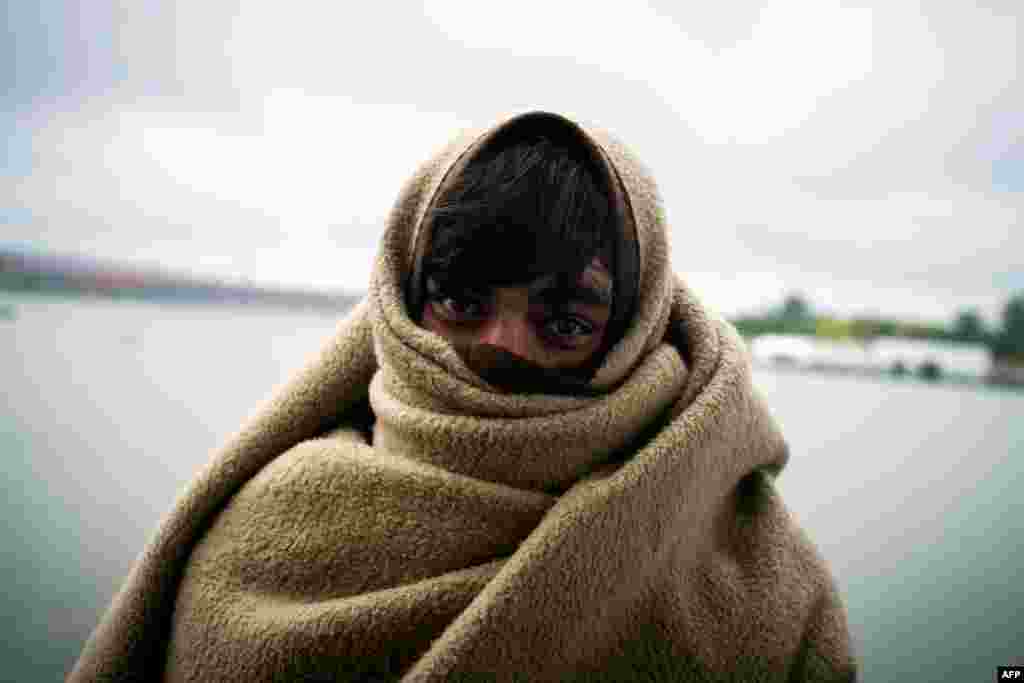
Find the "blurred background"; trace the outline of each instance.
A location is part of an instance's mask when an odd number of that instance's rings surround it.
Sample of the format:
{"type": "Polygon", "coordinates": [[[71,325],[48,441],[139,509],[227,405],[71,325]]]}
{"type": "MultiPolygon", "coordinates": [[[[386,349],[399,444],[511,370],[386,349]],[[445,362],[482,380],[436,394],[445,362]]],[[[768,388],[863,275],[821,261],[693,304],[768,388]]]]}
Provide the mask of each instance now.
{"type": "Polygon", "coordinates": [[[617,134],[649,165],[663,190],[676,270],[748,336],[760,385],[791,442],[793,457],[779,484],[790,507],[829,560],[845,597],[865,680],[984,680],[1000,665],[1024,663],[1023,525],[1024,379],[1024,89],[1019,80],[1024,10],[1014,1],[837,3],[832,1],[685,3],[405,3],[126,3],[42,1],[4,4],[0,60],[0,354],[0,454],[3,458],[0,660],[13,680],[57,680],[66,672],[160,517],[207,458],[326,338],[365,289],[384,218],[406,176],[461,128],[488,125],[503,113],[541,108],[592,122],[617,134]]]}

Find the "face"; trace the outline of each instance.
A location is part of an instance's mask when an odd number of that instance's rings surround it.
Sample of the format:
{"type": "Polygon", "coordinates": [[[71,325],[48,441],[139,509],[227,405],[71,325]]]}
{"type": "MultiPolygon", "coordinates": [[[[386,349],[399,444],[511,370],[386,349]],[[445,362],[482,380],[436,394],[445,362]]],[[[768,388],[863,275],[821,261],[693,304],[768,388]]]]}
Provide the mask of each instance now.
{"type": "Polygon", "coordinates": [[[600,350],[610,316],[612,292],[612,280],[605,265],[596,257],[575,282],[560,281],[552,274],[522,286],[487,288],[444,282],[439,278],[427,277],[426,296],[421,318],[423,327],[444,337],[458,349],[490,347],[512,355],[538,367],[551,370],[574,370],[588,364],[600,350]]]}

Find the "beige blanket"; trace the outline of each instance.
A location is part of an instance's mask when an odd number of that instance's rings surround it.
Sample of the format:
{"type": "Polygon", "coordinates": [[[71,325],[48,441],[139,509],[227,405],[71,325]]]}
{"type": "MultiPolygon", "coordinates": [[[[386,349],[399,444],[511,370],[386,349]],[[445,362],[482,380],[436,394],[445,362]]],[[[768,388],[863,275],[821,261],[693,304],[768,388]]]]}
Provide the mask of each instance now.
{"type": "MultiPolygon", "coordinates": [[[[575,130],[607,160],[628,200],[641,249],[641,294],[637,317],[594,377],[597,396],[567,397],[497,394],[467,368],[445,340],[413,324],[403,306],[403,286],[425,210],[449,168],[493,133],[463,136],[424,165],[406,185],[389,218],[368,297],[347,317],[323,351],[217,454],[168,514],[83,651],[69,681],[84,681],[487,680],[851,681],[855,676],[844,610],[823,560],[787,512],[772,483],[788,458],[785,442],[753,386],[743,342],[729,325],[708,312],[669,268],[666,227],[654,183],[638,161],[607,135],[548,117],[575,130]]],[[[534,113],[502,123],[506,126],[546,116],[534,113]]]]}

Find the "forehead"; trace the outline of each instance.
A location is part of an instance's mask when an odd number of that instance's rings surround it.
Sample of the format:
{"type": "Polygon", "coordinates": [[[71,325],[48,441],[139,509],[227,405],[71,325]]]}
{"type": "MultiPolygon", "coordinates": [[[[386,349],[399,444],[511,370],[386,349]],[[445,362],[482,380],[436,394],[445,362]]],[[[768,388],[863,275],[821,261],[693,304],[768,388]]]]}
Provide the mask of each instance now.
{"type": "Polygon", "coordinates": [[[575,280],[564,274],[550,274],[542,276],[522,286],[526,288],[529,296],[552,301],[570,301],[597,306],[609,307],[612,303],[613,287],[611,278],[605,266],[596,258],[575,280]]]}
{"type": "Polygon", "coordinates": [[[599,258],[595,257],[574,282],[567,282],[568,278],[563,275],[555,273],[544,275],[527,284],[528,288],[532,291],[538,291],[561,285],[568,284],[580,285],[597,289],[602,291],[611,289],[611,277],[606,266],[599,258]]]}
{"type": "Polygon", "coordinates": [[[487,281],[486,268],[473,274],[447,272],[442,269],[427,272],[427,287],[442,286],[446,283],[475,290],[526,289],[529,296],[576,300],[594,305],[610,306],[613,293],[613,282],[607,267],[599,257],[594,257],[590,264],[575,278],[567,272],[545,274],[528,281],[516,283],[496,283],[487,281]]]}

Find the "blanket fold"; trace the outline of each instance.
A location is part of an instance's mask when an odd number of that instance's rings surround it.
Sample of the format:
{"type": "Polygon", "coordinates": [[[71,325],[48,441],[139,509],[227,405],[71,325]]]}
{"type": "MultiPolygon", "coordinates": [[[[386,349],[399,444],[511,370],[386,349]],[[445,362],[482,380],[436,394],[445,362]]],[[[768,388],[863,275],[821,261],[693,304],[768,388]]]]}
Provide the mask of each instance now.
{"type": "Polygon", "coordinates": [[[787,461],[787,445],[752,382],[743,340],[670,271],[664,216],[652,178],[615,138],[548,113],[530,113],[460,138],[425,164],[405,186],[387,222],[368,295],[342,322],[326,347],[219,452],[166,517],[71,672],[70,681],[484,680],[851,681],[856,675],[843,608],[824,561],[787,512],[772,483],[787,461]],[[635,318],[595,375],[596,396],[517,395],[498,393],[468,369],[448,342],[413,323],[404,305],[405,287],[425,213],[446,175],[499,134],[540,125],[573,137],[606,162],[627,201],[639,248],[641,289],[635,318]]]}

